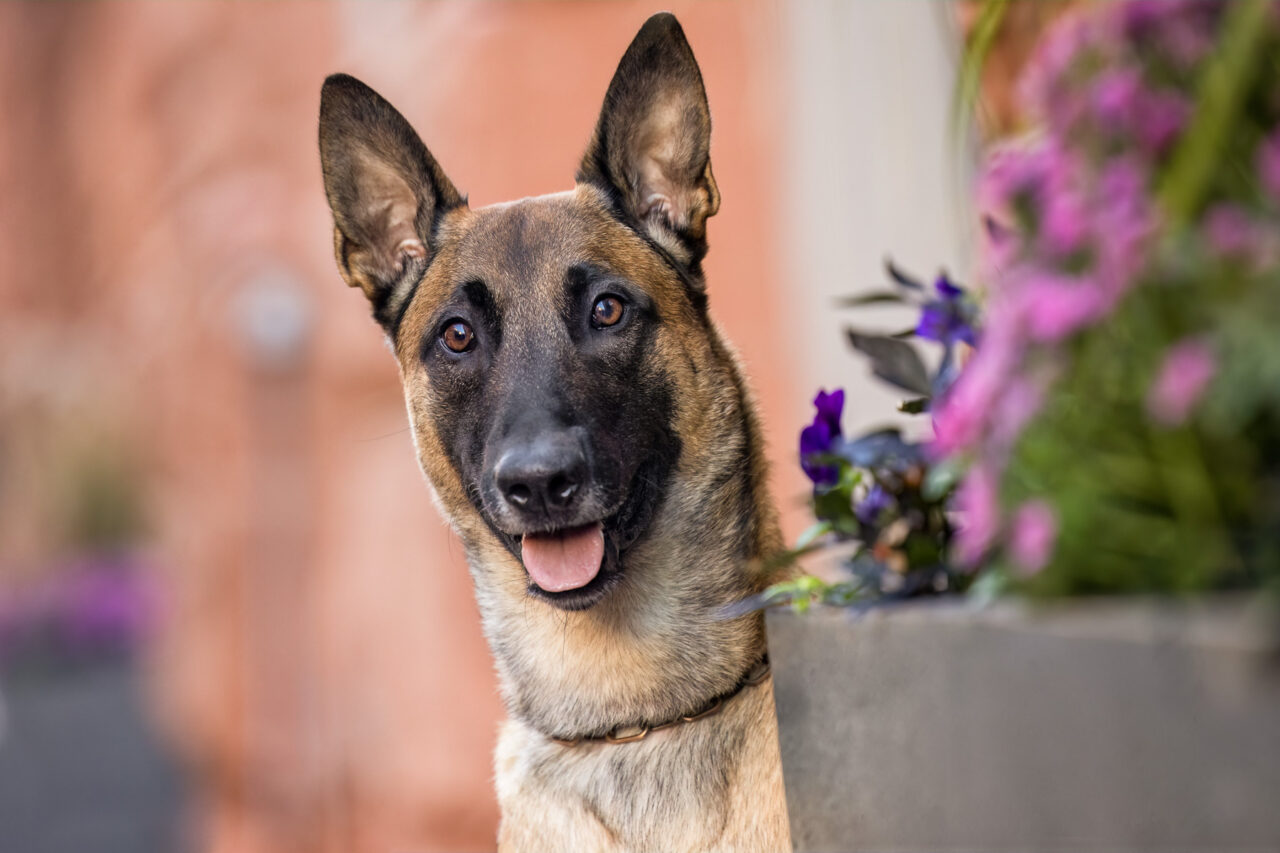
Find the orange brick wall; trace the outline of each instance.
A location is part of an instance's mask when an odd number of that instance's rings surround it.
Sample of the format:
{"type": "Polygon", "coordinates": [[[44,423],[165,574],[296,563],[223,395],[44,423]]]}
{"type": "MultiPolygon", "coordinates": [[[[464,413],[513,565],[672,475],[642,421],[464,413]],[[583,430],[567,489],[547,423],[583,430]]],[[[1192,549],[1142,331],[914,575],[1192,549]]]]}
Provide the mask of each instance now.
{"type": "MultiPolygon", "coordinates": [[[[153,660],[156,717],[191,771],[193,848],[212,852],[487,849],[496,823],[489,756],[501,710],[460,550],[438,518],[415,466],[394,366],[359,294],[344,287],[334,270],[315,142],[319,84],[330,71],[348,70],[380,90],[409,117],[460,188],[479,204],[567,188],[617,58],[652,7],[637,3],[44,3],[0,4],[0,250],[1,453],[11,476],[0,488],[0,571],[16,572],[53,546],[39,513],[42,473],[68,439],[91,429],[118,435],[138,451],[150,491],[153,556],[164,570],[168,618],[153,660]],[[272,359],[246,328],[265,291],[304,311],[306,333],[286,357],[272,359]]],[[[725,203],[711,226],[710,276],[713,311],[742,351],[768,416],[791,380],[794,333],[776,323],[786,276],[778,269],[776,164],[781,103],[776,10],[770,2],[674,3],[704,70],[715,122],[713,160],[725,203]]],[[[771,435],[771,455],[785,464],[779,495],[799,493],[790,434],[771,435]]]]}

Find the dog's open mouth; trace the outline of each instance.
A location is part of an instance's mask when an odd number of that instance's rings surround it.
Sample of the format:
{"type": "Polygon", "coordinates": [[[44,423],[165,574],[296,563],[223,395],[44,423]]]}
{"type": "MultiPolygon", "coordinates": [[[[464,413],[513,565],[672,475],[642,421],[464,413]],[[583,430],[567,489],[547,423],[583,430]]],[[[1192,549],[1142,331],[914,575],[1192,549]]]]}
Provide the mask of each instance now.
{"type": "Polygon", "coordinates": [[[524,534],[521,544],[521,559],[532,581],[544,592],[559,593],[583,588],[596,578],[602,567],[605,543],[603,525],[598,523],[547,533],[524,534]]]}
{"type": "Polygon", "coordinates": [[[617,549],[603,523],[595,523],[550,532],[522,535],[520,542],[520,558],[529,577],[528,593],[564,610],[575,611],[588,609],[598,603],[621,578],[617,549]]]}
{"type": "MultiPolygon", "coordinates": [[[[661,498],[661,485],[665,479],[665,470],[658,468],[656,462],[641,467],[634,475],[632,487],[619,502],[599,501],[607,507],[597,520],[553,529],[512,530],[501,527],[487,510],[486,503],[477,499],[476,506],[484,515],[494,533],[523,567],[527,576],[527,590],[530,595],[562,610],[577,611],[589,609],[605,598],[623,579],[627,554],[645,533],[661,498]]],[[[579,515],[573,522],[582,522],[579,515]]]]}

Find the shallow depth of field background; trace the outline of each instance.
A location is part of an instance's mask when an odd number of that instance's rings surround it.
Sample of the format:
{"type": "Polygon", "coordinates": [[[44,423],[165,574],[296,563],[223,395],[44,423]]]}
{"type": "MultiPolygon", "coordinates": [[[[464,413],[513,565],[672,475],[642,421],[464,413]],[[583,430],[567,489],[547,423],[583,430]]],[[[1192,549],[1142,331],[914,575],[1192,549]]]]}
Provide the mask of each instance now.
{"type": "MultiPolygon", "coordinates": [[[[415,463],[395,366],[361,296],[337,277],[315,143],[319,88],[326,73],[347,70],[380,91],[407,116],[473,206],[568,188],[616,62],[653,5],[635,2],[409,3],[26,3],[0,5],[0,724],[0,849],[27,851],[416,851],[490,849],[497,820],[489,758],[502,710],[460,549],[436,513],[415,463]]],[[[850,431],[881,421],[891,402],[844,352],[834,296],[880,284],[884,256],[927,276],[941,264],[967,272],[966,150],[948,137],[948,107],[967,9],[943,3],[705,2],[672,4],[702,65],[714,120],[712,159],[723,197],[707,265],[713,313],[740,350],[762,406],[788,537],[800,532],[805,484],[795,461],[795,439],[817,387],[843,384],[851,390],[850,431]]],[[[1010,74],[997,50],[990,92],[997,109],[1010,74]]]]}

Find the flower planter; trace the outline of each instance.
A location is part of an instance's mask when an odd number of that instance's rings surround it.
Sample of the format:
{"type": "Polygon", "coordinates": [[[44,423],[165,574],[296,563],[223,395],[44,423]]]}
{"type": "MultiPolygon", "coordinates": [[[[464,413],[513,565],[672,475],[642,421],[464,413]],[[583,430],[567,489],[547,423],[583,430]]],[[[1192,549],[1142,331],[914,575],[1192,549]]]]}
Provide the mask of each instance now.
{"type": "Polygon", "coordinates": [[[182,782],[177,767],[150,729],[142,703],[143,687],[137,665],[125,660],[108,660],[74,667],[19,673],[3,679],[4,724],[0,733],[0,850],[28,853],[159,853],[181,849],[182,782]]]}
{"type": "Polygon", "coordinates": [[[767,617],[787,797],[794,843],[800,851],[851,851],[1280,850],[1280,652],[1274,615],[1242,599],[1209,599],[1190,604],[1115,599],[1034,607],[1009,601],[979,611],[955,601],[885,608],[865,613],[823,608],[802,615],[775,609],[767,617]]]}

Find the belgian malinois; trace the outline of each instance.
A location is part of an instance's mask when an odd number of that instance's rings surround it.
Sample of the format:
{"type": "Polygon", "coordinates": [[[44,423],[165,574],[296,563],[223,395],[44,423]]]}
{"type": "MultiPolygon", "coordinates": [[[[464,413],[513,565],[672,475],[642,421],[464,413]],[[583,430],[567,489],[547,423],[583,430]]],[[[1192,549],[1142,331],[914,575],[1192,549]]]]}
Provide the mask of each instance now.
{"type": "Polygon", "coordinates": [[[498,847],[506,851],[780,851],[790,847],[761,615],[725,618],[726,607],[760,591],[766,582],[760,566],[781,547],[756,417],[740,369],[710,317],[703,271],[707,221],[721,203],[709,160],[710,118],[701,73],[676,18],[660,13],[645,23],[619,64],[571,191],[472,210],[403,117],[374,91],[347,75],[334,75],[323,86],[319,131],[325,190],[335,219],[335,253],[342,278],[365,293],[397,356],[419,459],[439,504],[465,545],[486,636],[495,656],[508,713],[496,752],[496,781],[502,816],[498,847]]]}

